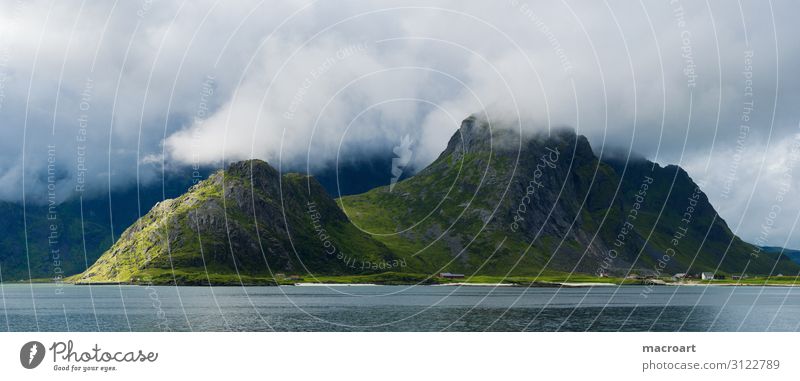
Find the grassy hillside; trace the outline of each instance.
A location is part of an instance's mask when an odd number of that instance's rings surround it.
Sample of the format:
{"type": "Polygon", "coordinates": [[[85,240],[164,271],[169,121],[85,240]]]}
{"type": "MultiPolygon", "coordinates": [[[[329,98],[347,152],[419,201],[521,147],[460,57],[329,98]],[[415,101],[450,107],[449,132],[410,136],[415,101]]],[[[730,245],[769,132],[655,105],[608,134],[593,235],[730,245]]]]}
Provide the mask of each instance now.
{"type": "Polygon", "coordinates": [[[103,283],[107,282],[196,284],[209,273],[204,283],[227,283],[231,276],[245,275],[256,283],[272,278],[275,273],[305,273],[343,274],[372,273],[399,265],[392,253],[385,247],[352,225],[336,206],[334,202],[312,177],[294,174],[280,175],[265,162],[254,160],[234,164],[226,171],[216,173],[178,198],[161,202],[122,234],[119,240],[85,272],[72,280],[78,283],[103,283]],[[173,280],[168,278],[173,270],[178,270],[173,280]]]}

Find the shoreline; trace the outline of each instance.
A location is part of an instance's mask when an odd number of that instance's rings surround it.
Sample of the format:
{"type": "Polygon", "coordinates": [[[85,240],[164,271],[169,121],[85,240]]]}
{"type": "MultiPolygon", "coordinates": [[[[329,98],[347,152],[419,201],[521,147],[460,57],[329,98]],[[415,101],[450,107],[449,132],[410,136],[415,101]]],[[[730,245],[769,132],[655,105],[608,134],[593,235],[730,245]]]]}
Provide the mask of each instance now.
{"type": "Polygon", "coordinates": [[[369,283],[318,283],[308,282],[306,283],[301,283],[289,284],[277,285],[280,286],[284,286],[305,287],[341,287],[364,286],[380,286],[379,284],[369,283]]]}
{"type": "Polygon", "coordinates": [[[431,283],[395,282],[385,284],[370,282],[361,283],[355,282],[344,283],[326,282],[306,282],[269,284],[263,283],[246,283],[236,282],[213,284],[149,283],[111,282],[83,283],[68,283],[14,281],[2,283],[6,286],[37,286],[41,285],[58,286],[121,286],[162,287],[279,287],[283,286],[300,287],[364,287],[387,286],[420,286],[443,287],[470,287],[537,288],[580,288],[650,286],[659,287],[742,287],[784,287],[789,288],[800,287],[800,282],[795,284],[787,283],[669,283],[627,283],[597,282],[555,282],[505,283],[467,282],[431,283]]]}
{"type": "Polygon", "coordinates": [[[25,280],[5,281],[3,285],[31,285],[35,284],[65,286],[71,285],[84,286],[133,286],[232,287],[278,286],[317,287],[390,286],[413,286],[420,285],[433,286],[556,288],[618,287],[633,286],[678,286],[700,287],[704,286],[725,287],[800,287],[800,279],[793,277],[756,277],[734,281],[730,279],[709,281],[695,280],[675,281],[671,279],[634,279],[607,277],[597,277],[580,274],[553,274],[534,276],[511,276],[473,275],[468,277],[452,279],[435,277],[428,274],[386,272],[374,274],[352,275],[315,275],[274,278],[269,274],[260,275],[256,274],[240,277],[229,274],[208,274],[202,278],[198,276],[190,277],[182,273],[175,277],[165,275],[151,278],[139,277],[120,282],[103,280],[94,282],[81,281],[76,275],[59,282],[44,278],[25,280]]]}
{"type": "Polygon", "coordinates": [[[477,283],[457,282],[452,283],[433,284],[429,286],[439,287],[454,286],[459,287],[463,286],[478,287],[519,287],[523,285],[519,285],[510,283],[477,283]]]}

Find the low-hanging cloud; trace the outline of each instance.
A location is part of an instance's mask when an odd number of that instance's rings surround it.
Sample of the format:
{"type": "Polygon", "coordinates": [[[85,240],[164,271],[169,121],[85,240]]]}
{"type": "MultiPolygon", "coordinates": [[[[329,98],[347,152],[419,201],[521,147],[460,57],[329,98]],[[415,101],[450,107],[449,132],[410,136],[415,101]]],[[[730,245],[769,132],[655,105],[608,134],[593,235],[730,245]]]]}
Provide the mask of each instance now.
{"type": "MultiPolygon", "coordinates": [[[[74,196],[77,184],[89,195],[160,178],[159,171],[196,166],[220,166],[235,159],[262,158],[285,170],[313,171],[373,155],[391,155],[392,148],[408,135],[414,152],[412,166],[420,169],[436,158],[465,116],[482,111],[496,124],[529,131],[568,125],[589,137],[596,151],[612,148],[638,152],[654,161],[683,165],[696,180],[703,180],[709,197],[732,227],[747,240],[758,241],[764,230],[754,222],[769,218],[777,193],[800,182],[786,173],[797,132],[799,50],[793,40],[798,31],[793,19],[800,5],[787,1],[732,6],[726,2],[540,1],[509,0],[500,2],[410,1],[370,4],[362,2],[255,1],[71,2],[10,1],[0,5],[0,115],[4,140],[0,141],[0,199],[44,203],[49,185],[62,200],[74,196]]],[[[800,202],[786,197],[765,244],[800,246],[792,225],[800,202]]]]}

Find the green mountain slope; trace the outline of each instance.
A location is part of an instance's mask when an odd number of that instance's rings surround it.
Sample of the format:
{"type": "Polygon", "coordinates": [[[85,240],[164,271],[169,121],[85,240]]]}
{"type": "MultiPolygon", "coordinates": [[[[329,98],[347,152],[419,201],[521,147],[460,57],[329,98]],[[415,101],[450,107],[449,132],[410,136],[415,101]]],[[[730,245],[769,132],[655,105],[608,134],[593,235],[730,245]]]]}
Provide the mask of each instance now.
{"type": "Polygon", "coordinates": [[[311,177],[295,174],[282,175],[263,161],[253,160],[233,164],[225,171],[217,172],[178,198],[161,202],[124,232],[118,241],[87,270],[72,280],[78,283],[101,283],[108,282],[197,284],[216,283],[230,283],[234,280],[252,283],[270,282],[275,272],[340,274],[369,273],[397,265],[394,255],[382,244],[355,228],[318,183],[311,177]]]}
{"type": "Polygon", "coordinates": [[[598,160],[585,137],[565,130],[546,135],[521,136],[510,129],[491,128],[484,122],[473,117],[466,120],[437,160],[415,176],[399,183],[394,188],[380,187],[363,194],[339,198],[340,205],[352,221],[407,261],[410,269],[428,272],[446,271],[498,275],[537,275],[541,271],[574,272],[617,275],[631,274],[664,275],[680,272],[716,271],[733,274],[744,272],[766,274],[776,271],[796,273],[799,267],[784,256],[759,252],[733,234],[686,172],[676,166],[663,167],[641,159],[629,163],[598,160]]]}
{"type": "Polygon", "coordinates": [[[793,261],[800,264],[800,250],[796,250],[779,247],[762,247],[763,252],[773,254],[782,254],[784,255],[793,261]]]}

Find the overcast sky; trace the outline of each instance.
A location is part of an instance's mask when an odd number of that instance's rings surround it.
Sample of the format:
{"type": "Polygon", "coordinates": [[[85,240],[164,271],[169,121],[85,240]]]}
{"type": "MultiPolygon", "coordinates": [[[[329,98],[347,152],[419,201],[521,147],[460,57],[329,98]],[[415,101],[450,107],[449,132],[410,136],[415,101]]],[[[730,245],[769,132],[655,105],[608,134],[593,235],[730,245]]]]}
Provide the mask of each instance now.
{"type": "Polygon", "coordinates": [[[482,111],[501,124],[535,130],[568,125],[589,137],[595,150],[630,149],[662,164],[680,164],[699,182],[730,227],[746,240],[800,248],[800,235],[792,234],[800,207],[796,189],[800,180],[792,176],[800,142],[800,46],[797,42],[800,4],[792,1],[646,1],[404,1],[400,2],[328,1],[43,1],[3,0],[0,11],[0,200],[46,202],[48,185],[53,182],[57,199],[73,198],[76,182],[85,181],[87,195],[159,179],[162,167],[213,166],[242,158],[262,158],[286,170],[318,169],[363,156],[387,154],[408,134],[412,142],[412,166],[423,168],[437,156],[465,116],[482,111]]]}

